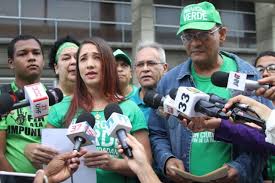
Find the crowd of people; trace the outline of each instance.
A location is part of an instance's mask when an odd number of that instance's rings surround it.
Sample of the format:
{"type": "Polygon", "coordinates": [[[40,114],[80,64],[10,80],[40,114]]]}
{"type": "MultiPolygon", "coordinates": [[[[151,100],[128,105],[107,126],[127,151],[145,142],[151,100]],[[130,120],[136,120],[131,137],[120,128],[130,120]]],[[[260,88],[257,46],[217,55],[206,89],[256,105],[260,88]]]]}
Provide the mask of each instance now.
{"type": "MultiPolygon", "coordinates": [[[[212,3],[206,2],[191,4],[183,8],[180,17],[180,25],[177,35],[181,40],[188,56],[187,60],[169,71],[164,50],[161,45],[155,42],[141,41],[137,47],[133,60],[121,49],[113,50],[103,38],[93,37],[80,42],[69,36],[57,40],[51,48],[49,56],[49,66],[54,72],[58,82],[57,86],[63,93],[64,97],[62,101],[50,107],[48,116],[33,118],[29,106],[13,110],[0,117],[0,171],[36,173],[35,183],[39,183],[46,179],[52,183],[60,182],[68,178],[77,170],[81,158],[85,166],[89,168],[96,168],[97,183],[116,182],[120,183],[133,182],[153,183],[162,182],[192,182],[192,180],[184,178],[176,172],[175,168],[200,176],[207,174],[221,167],[227,167],[227,175],[214,181],[222,183],[261,183],[275,180],[275,142],[275,113],[272,109],[275,102],[275,52],[269,51],[259,54],[255,61],[254,66],[234,54],[221,50],[221,46],[226,40],[227,28],[223,26],[220,15],[212,3]],[[171,89],[181,87],[194,87],[205,93],[214,94],[228,100],[223,109],[225,113],[236,103],[247,104],[265,123],[265,130],[250,122],[236,124],[232,121],[209,116],[179,119],[174,116],[163,117],[157,109],[152,109],[143,101],[146,91],[154,90],[159,94],[164,96],[168,95],[171,89]],[[96,145],[97,151],[87,151],[84,146],[79,152],[60,153],[57,149],[41,144],[41,131],[45,128],[67,128],[76,121],[77,117],[84,111],[92,114],[95,118],[96,145]],[[131,122],[132,128],[125,140],[132,150],[133,157],[127,157],[124,153],[123,149],[116,139],[108,135],[104,110],[107,105],[116,102],[131,122]],[[261,84],[269,84],[269,88],[260,87],[254,92],[245,92],[238,96],[239,92],[216,86],[211,81],[211,75],[217,71],[229,72],[233,71],[247,74],[247,79],[257,81],[261,84]],[[139,85],[135,86],[132,82],[134,72],[139,85]]],[[[7,50],[9,67],[14,73],[14,82],[0,87],[0,93],[15,93],[22,90],[24,86],[40,82],[41,75],[45,64],[44,55],[41,42],[32,35],[19,35],[10,42],[7,50]]]]}

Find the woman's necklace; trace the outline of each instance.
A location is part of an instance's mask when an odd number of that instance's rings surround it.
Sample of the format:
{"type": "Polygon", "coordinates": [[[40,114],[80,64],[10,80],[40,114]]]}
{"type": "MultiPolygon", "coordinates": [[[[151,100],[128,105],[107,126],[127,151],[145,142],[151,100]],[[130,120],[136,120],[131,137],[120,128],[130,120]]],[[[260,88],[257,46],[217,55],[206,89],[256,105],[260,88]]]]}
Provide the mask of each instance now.
{"type": "Polygon", "coordinates": [[[98,120],[102,117],[101,116],[98,111],[97,111],[95,115],[95,119],[98,120]]]}

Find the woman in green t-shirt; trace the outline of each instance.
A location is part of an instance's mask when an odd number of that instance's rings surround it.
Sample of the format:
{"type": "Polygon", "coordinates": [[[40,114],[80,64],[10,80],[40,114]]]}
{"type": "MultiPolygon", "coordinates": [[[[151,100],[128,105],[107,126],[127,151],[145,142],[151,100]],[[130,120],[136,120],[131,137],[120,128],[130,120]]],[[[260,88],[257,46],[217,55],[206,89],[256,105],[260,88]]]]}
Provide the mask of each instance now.
{"type": "Polygon", "coordinates": [[[94,37],[81,43],[77,54],[76,75],[76,86],[72,97],[69,97],[51,108],[48,118],[48,127],[56,128],[67,127],[73,122],[82,111],[89,111],[95,116],[96,120],[94,128],[97,134],[97,152],[89,152],[84,155],[84,164],[89,167],[93,168],[97,168],[97,182],[129,182],[129,177],[135,176],[128,166],[126,161],[120,157],[117,148],[117,140],[107,135],[106,120],[104,116],[104,108],[110,103],[118,103],[122,110],[124,115],[128,116],[132,124],[132,128],[131,132],[137,139],[141,143],[145,146],[147,158],[151,161],[151,150],[148,136],[147,125],[143,114],[135,103],[129,100],[124,100],[120,94],[115,60],[112,54],[112,51],[108,44],[102,39],[94,37]]]}
{"type": "Polygon", "coordinates": [[[78,48],[80,43],[75,39],[72,37],[68,35],[68,36],[62,38],[56,41],[50,51],[49,56],[49,67],[55,72],[57,80],[57,87],[61,89],[63,93],[64,96],[68,96],[72,94],[75,83],[76,77],[76,56],[78,48]]]}
{"type": "MultiPolygon", "coordinates": [[[[63,100],[66,100],[66,96],[72,95],[75,83],[76,77],[76,54],[80,43],[71,36],[66,36],[56,41],[50,51],[49,56],[49,67],[54,70],[58,83],[57,87],[62,90],[64,96],[63,100]]],[[[24,152],[25,158],[26,156],[37,169],[42,168],[42,164],[47,164],[51,159],[57,152],[47,146],[36,143],[30,143],[25,146],[24,152]]]]}

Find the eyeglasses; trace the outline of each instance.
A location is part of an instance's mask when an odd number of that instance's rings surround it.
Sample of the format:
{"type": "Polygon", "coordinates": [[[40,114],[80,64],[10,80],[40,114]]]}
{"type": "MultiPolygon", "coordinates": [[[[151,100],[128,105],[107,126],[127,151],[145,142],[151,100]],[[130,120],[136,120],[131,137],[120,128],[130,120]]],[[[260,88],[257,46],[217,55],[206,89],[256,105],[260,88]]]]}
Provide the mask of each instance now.
{"type": "Polygon", "coordinates": [[[217,27],[217,28],[211,31],[202,31],[194,33],[184,33],[181,35],[181,39],[183,43],[183,44],[187,44],[188,43],[194,39],[197,39],[202,41],[206,41],[209,37],[211,35],[212,35],[220,29],[222,27],[217,27]]]}
{"type": "Polygon", "coordinates": [[[261,73],[262,75],[266,69],[268,73],[275,73],[275,64],[271,64],[265,67],[261,66],[258,66],[256,67],[257,71],[261,73]]]}
{"type": "Polygon", "coordinates": [[[136,64],[135,63],[135,68],[139,69],[145,67],[143,66],[147,65],[147,67],[152,68],[157,65],[159,64],[163,64],[165,63],[160,63],[153,60],[149,60],[147,61],[141,61],[136,64]]]}

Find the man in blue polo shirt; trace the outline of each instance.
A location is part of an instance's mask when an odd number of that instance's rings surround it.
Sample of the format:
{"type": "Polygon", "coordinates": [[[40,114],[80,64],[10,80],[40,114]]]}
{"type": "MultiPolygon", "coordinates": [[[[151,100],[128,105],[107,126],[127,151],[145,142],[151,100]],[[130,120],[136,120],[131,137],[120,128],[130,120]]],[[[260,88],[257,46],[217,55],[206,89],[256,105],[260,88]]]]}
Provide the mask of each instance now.
{"type": "Polygon", "coordinates": [[[146,90],[151,89],[155,89],[157,85],[158,82],[164,74],[168,69],[168,66],[166,62],[166,58],[164,49],[158,43],[152,42],[141,42],[137,47],[137,49],[134,66],[136,76],[140,85],[140,87],[136,93],[130,99],[136,103],[140,108],[144,114],[147,121],[148,121],[149,115],[150,107],[144,104],[143,100],[146,90]]]}

